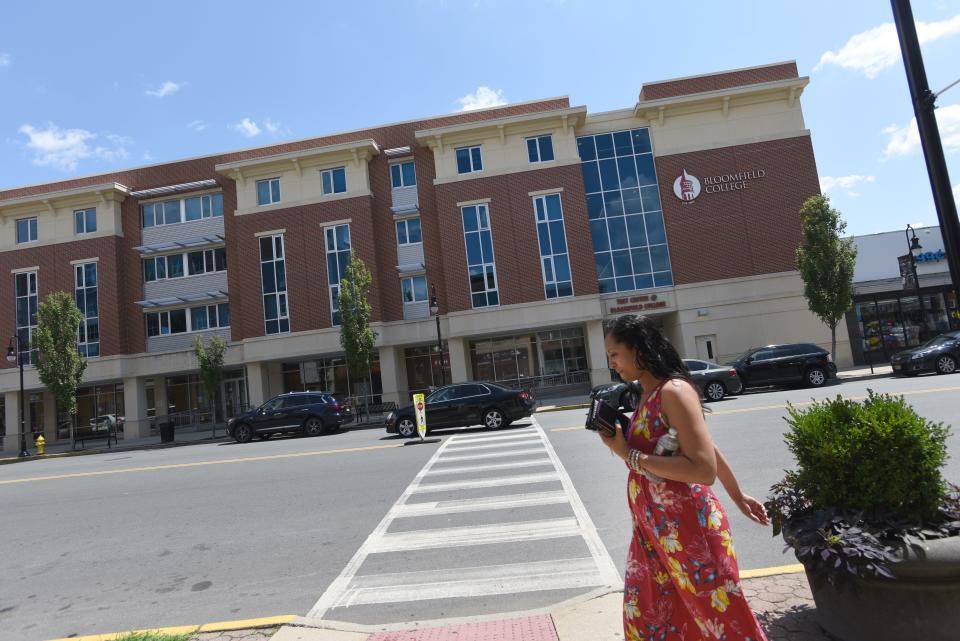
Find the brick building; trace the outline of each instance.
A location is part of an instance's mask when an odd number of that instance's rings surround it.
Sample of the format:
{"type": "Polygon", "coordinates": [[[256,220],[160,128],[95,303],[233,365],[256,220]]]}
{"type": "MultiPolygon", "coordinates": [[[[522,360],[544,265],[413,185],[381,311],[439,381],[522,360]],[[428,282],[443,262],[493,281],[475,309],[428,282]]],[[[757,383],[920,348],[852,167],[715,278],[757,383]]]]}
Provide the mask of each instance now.
{"type": "MultiPolygon", "coordinates": [[[[819,192],[815,159],[799,101],[808,80],[790,62],[645,84],[634,107],[599,114],[557,98],[430,118],[64,181],[0,191],[0,302],[0,336],[32,337],[35,305],[53,290],[74,291],[85,317],[77,345],[90,359],[80,392],[81,423],[101,414],[125,415],[127,437],[149,434],[152,416],[205,411],[191,348],[195,336],[221,335],[229,340],[225,381],[215,403],[218,420],[284,391],[316,388],[392,402],[445,382],[481,379],[534,388],[539,395],[569,393],[609,379],[601,332],[604,318],[634,311],[655,316],[684,355],[722,361],[756,344],[800,340],[829,344],[829,333],[807,310],[793,256],[800,239],[799,208],[806,197],[819,192]],[[374,276],[369,296],[378,343],[367,380],[350,380],[342,355],[334,300],[350,253],[364,259],[374,276]],[[440,356],[429,301],[436,287],[443,351],[440,356]]],[[[27,428],[54,441],[70,433],[32,367],[27,367],[27,428]]],[[[0,396],[8,434],[16,433],[19,382],[15,368],[4,360],[0,369],[0,396]]],[[[839,361],[850,359],[845,335],[839,361]]],[[[6,438],[4,449],[17,449],[16,439],[6,438]]]]}

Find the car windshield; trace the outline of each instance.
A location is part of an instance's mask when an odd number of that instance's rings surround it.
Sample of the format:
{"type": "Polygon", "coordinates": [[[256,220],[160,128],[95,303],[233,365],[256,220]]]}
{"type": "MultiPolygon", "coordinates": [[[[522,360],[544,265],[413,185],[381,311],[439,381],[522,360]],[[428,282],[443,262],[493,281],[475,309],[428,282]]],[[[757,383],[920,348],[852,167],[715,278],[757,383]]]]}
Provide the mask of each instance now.
{"type": "Polygon", "coordinates": [[[736,360],[732,362],[744,361],[753,354],[755,350],[751,348],[751,349],[746,351],[741,355],[735,359],[736,360]]]}
{"type": "Polygon", "coordinates": [[[917,349],[922,349],[932,347],[957,340],[957,336],[949,334],[942,334],[932,338],[920,345],[917,349]]]}

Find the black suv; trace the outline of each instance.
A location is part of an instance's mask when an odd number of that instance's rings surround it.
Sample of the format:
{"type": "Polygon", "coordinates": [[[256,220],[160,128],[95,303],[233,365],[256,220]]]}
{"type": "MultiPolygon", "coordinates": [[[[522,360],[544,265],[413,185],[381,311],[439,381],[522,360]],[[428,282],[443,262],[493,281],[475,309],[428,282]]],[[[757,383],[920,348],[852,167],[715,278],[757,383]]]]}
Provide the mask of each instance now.
{"type": "Polygon", "coordinates": [[[836,367],[828,351],[814,344],[802,343],[796,344],[769,345],[764,347],[752,348],[730,364],[737,372],[745,388],[761,386],[801,384],[813,387],[823,386],[832,377],[836,376],[836,367]]]}
{"type": "MultiPolygon", "coordinates": [[[[441,387],[425,398],[427,430],[451,427],[465,427],[479,424],[491,430],[507,426],[513,421],[530,416],[537,405],[532,395],[527,391],[506,388],[496,384],[468,382],[441,387]]],[[[390,413],[386,421],[386,431],[409,439],[417,434],[415,409],[412,404],[390,413]]]]}
{"type": "Polygon", "coordinates": [[[254,435],[264,440],[274,434],[290,432],[302,432],[309,436],[316,436],[338,428],[352,420],[352,413],[349,408],[339,403],[331,394],[319,392],[295,392],[280,395],[270,399],[258,408],[246,412],[228,421],[227,433],[240,443],[250,442],[254,435]]]}

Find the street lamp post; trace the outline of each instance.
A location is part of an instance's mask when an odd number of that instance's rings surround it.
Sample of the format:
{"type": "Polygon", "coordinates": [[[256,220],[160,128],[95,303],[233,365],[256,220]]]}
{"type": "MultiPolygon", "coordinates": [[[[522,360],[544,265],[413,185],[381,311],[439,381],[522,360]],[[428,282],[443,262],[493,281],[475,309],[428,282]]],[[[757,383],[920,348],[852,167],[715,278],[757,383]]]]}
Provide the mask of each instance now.
{"type": "Polygon", "coordinates": [[[19,402],[20,436],[20,457],[26,457],[30,455],[27,450],[24,413],[24,371],[22,350],[19,335],[14,335],[10,340],[7,352],[7,359],[9,363],[18,362],[20,379],[19,402]]]}
{"type": "Polygon", "coordinates": [[[912,226],[908,224],[906,227],[905,232],[908,248],[908,253],[910,257],[911,271],[914,284],[914,288],[918,297],[920,296],[920,287],[917,272],[917,262],[916,258],[922,250],[919,240],[912,226]]]}
{"type": "Polygon", "coordinates": [[[436,318],[437,339],[438,355],[441,379],[441,386],[445,384],[445,376],[443,366],[442,345],[439,310],[439,304],[435,285],[432,286],[430,302],[430,313],[436,318]]]}

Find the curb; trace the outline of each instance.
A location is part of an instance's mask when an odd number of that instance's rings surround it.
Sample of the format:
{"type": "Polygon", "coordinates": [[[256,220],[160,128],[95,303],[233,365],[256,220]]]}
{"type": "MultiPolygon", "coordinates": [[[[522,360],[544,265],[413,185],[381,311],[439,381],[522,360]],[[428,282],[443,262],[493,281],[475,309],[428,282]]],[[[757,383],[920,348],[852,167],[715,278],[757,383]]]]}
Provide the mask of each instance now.
{"type": "Polygon", "coordinates": [[[280,615],[276,616],[252,619],[218,622],[199,625],[175,626],[160,628],[153,628],[128,631],[52,639],[47,641],[112,641],[131,632],[138,633],[146,633],[150,632],[164,634],[189,634],[213,632],[224,632],[267,628],[286,624],[298,618],[294,615],[280,615]]]}
{"type": "Polygon", "coordinates": [[[547,406],[541,409],[539,409],[534,413],[546,413],[551,412],[572,410],[579,409],[585,409],[589,408],[589,403],[582,403],[584,404],[579,404],[556,406],[547,406]]]}
{"type": "Polygon", "coordinates": [[[120,446],[105,449],[101,448],[61,452],[41,455],[31,455],[21,458],[16,456],[4,458],[0,458],[0,465],[6,465],[30,461],[100,454],[122,452],[164,449],[216,442],[227,439],[226,437],[210,437],[193,441],[185,441],[170,443],[161,443],[140,445],[120,446]]]}

